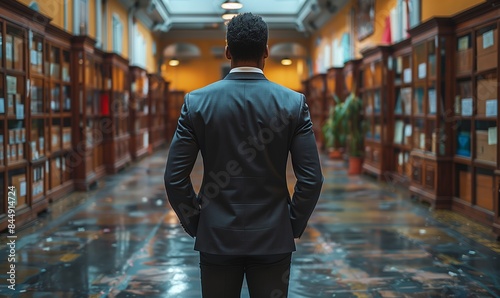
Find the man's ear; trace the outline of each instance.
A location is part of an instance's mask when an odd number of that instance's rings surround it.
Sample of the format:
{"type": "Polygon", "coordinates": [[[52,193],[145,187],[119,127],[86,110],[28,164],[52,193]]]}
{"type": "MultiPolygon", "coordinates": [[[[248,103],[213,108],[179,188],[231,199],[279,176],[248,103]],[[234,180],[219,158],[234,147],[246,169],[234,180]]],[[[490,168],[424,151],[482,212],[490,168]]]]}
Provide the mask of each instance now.
{"type": "Polygon", "coordinates": [[[269,48],[267,44],[266,47],[264,54],[264,58],[268,58],[269,54],[269,48]]]}
{"type": "Polygon", "coordinates": [[[230,60],[232,59],[231,54],[227,45],[225,47],[225,54],[226,58],[230,60]]]}

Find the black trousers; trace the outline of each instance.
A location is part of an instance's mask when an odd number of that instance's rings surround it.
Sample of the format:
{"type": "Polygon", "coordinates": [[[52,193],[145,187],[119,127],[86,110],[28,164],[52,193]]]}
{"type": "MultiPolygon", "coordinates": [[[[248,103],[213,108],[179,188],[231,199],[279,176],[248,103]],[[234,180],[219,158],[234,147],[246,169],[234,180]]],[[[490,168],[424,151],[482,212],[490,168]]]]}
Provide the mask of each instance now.
{"type": "Polygon", "coordinates": [[[246,277],[249,293],[251,298],[280,298],[287,297],[290,271],[291,257],[291,253],[273,255],[255,256],[245,256],[217,255],[200,252],[200,261],[202,292],[203,298],[239,298],[241,293],[243,278],[246,277]]]}

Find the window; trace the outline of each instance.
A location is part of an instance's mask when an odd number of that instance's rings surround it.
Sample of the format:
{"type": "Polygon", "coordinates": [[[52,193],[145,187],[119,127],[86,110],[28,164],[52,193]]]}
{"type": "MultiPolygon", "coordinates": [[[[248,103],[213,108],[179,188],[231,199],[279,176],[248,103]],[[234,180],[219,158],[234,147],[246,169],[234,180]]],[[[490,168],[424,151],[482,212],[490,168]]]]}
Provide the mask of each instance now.
{"type": "Polygon", "coordinates": [[[94,0],[95,2],[95,12],[96,18],[95,16],[96,26],[96,38],[95,36],[96,42],[96,47],[101,48],[102,46],[102,1],[100,0],[94,0]]]}
{"type": "Polygon", "coordinates": [[[409,22],[410,28],[412,28],[420,24],[421,18],[420,12],[421,12],[420,4],[421,0],[407,0],[408,9],[409,13],[409,22]]]}
{"type": "Polygon", "coordinates": [[[147,54],[146,41],[142,34],[140,32],[136,23],[133,26],[134,37],[133,35],[133,52],[132,50],[133,55],[132,64],[144,68],[146,68],[146,58],[147,54]]]}
{"type": "Polygon", "coordinates": [[[420,24],[421,20],[421,0],[398,0],[398,4],[392,12],[391,10],[391,27],[392,41],[395,42],[408,38],[407,29],[412,28],[420,24]]]}
{"type": "Polygon", "coordinates": [[[123,46],[122,36],[123,34],[123,25],[118,15],[114,14],[113,13],[112,22],[112,37],[113,43],[112,47],[114,52],[118,54],[122,54],[123,46]]]}
{"type": "Polygon", "coordinates": [[[89,5],[88,0],[78,0],[74,2],[73,10],[74,20],[74,30],[75,35],[87,35],[88,33],[88,15],[89,5]]]}
{"type": "Polygon", "coordinates": [[[37,2],[36,1],[32,1],[29,5],[29,9],[30,8],[35,11],[40,12],[39,6],[37,2]]]}

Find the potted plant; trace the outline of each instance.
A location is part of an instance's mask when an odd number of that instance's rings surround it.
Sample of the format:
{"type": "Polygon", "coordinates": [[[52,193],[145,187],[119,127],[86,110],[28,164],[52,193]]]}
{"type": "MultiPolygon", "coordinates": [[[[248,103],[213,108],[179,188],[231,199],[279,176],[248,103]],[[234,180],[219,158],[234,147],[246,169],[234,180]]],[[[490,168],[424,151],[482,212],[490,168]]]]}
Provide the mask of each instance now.
{"type": "Polygon", "coordinates": [[[355,91],[354,91],[349,94],[344,103],[344,117],[346,118],[347,136],[347,149],[349,157],[349,167],[348,174],[355,175],[361,173],[364,154],[364,139],[367,129],[367,124],[362,114],[363,106],[362,100],[357,95],[355,91]]]}
{"type": "Polygon", "coordinates": [[[343,104],[338,97],[334,93],[333,97],[335,104],[334,106],[330,107],[329,116],[327,120],[322,128],[323,136],[324,134],[326,148],[328,148],[329,157],[333,159],[341,159],[343,151],[346,142],[346,138],[345,131],[346,123],[343,111],[343,104]]]}

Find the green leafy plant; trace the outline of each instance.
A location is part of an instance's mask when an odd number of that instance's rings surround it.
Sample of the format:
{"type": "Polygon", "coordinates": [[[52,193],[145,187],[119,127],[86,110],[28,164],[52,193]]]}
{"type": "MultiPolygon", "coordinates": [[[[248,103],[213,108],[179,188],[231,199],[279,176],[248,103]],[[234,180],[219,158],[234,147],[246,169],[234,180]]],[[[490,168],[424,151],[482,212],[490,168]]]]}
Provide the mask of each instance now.
{"type": "Polygon", "coordinates": [[[363,104],[361,99],[357,96],[355,90],[349,94],[344,103],[343,108],[344,117],[346,118],[346,121],[348,145],[347,147],[348,151],[348,155],[352,157],[363,157],[364,153],[364,138],[366,133],[368,129],[367,123],[364,119],[362,112],[363,108],[363,104]]]}
{"type": "Polygon", "coordinates": [[[329,108],[329,116],[322,128],[322,130],[325,140],[325,144],[327,148],[339,149],[345,147],[346,141],[346,121],[345,114],[343,110],[344,105],[334,93],[333,98],[335,105],[329,108]]]}

